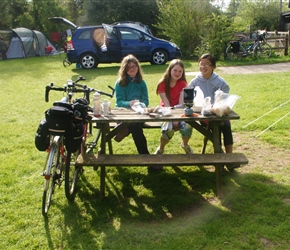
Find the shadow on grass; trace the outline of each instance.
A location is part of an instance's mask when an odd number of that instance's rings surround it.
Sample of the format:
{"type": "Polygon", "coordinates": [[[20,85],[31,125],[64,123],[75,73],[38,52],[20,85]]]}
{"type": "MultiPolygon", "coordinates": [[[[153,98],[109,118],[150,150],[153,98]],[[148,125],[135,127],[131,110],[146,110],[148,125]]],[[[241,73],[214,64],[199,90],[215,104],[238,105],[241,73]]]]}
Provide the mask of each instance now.
{"type": "MultiPolygon", "coordinates": [[[[136,223],[136,230],[142,231],[142,227],[160,226],[165,223],[170,227],[172,221],[178,221],[196,227],[201,226],[201,221],[214,221],[223,220],[225,225],[221,224],[220,230],[228,230],[228,227],[240,227],[244,230],[264,230],[265,226],[272,227],[269,218],[273,221],[282,221],[289,209],[283,200],[289,197],[289,188],[283,185],[275,183],[271,178],[261,174],[240,174],[236,172],[223,177],[223,182],[225,197],[218,203],[214,193],[216,186],[216,178],[215,173],[202,168],[186,167],[175,168],[167,167],[161,172],[147,174],[147,168],[108,168],[106,179],[106,198],[100,202],[99,195],[99,183],[96,179],[93,183],[87,175],[82,176],[79,186],[80,187],[75,202],[70,202],[64,207],[60,209],[64,216],[63,239],[68,239],[72,246],[82,248],[86,245],[72,240],[82,235],[93,244],[97,244],[96,234],[99,238],[103,234],[122,234],[122,229],[126,231],[126,227],[121,227],[127,223],[136,223]]],[[[47,232],[48,240],[51,233],[47,232]]],[[[46,231],[52,230],[46,227],[46,231]]],[[[95,175],[98,177],[99,172],[95,175]]]]}

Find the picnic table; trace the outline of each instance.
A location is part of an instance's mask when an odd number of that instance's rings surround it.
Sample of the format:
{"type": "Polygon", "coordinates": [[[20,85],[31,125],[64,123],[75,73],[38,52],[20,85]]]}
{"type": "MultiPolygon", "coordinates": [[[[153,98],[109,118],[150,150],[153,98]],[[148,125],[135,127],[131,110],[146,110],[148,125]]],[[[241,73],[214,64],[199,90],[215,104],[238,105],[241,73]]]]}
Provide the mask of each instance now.
{"type": "Polygon", "coordinates": [[[105,186],[106,166],[113,166],[117,167],[126,166],[176,166],[191,166],[214,165],[216,174],[216,193],[218,197],[223,197],[222,184],[222,169],[225,164],[247,164],[248,160],[244,154],[238,153],[224,154],[220,142],[220,138],[219,123],[225,120],[236,120],[240,118],[233,110],[226,116],[221,117],[214,115],[204,116],[199,113],[195,113],[190,116],[184,116],[184,109],[172,109],[169,115],[158,117],[154,117],[147,114],[141,114],[136,112],[131,109],[121,108],[113,108],[108,116],[93,117],[91,122],[96,124],[97,128],[101,129],[101,142],[98,154],[88,154],[80,155],[76,162],[76,166],[91,166],[100,167],[100,194],[102,199],[105,195],[105,186]],[[144,129],[160,128],[160,123],[168,121],[184,121],[191,125],[195,130],[202,134],[205,138],[213,143],[214,153],[200,154],[170,154],[156,155],[134,154],[113,154],[112,138],[129,123],[144,122],[144,129]],[[211,125],[211,130],[201,125],[200,121],[208,121],[211,125]],[[114,126],[120,122],[119,126],[114,126]]]}

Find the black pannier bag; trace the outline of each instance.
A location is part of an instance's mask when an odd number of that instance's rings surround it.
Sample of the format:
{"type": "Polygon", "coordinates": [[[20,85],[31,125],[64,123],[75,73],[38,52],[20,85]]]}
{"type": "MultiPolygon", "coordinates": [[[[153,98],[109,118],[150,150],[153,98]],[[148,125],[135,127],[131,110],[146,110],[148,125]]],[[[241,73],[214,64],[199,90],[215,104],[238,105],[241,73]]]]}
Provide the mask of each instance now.
{"type": "Polygon", "coordinates": [[[232,50],[233,53],[238,53],[239,52],[240,44],[238,41],[234,41],[230,42],[230,43],[232,50]]]}
{"type": "Polygon", "coordinates": [[[74,99],[73,106],[72,104],[75,119],[84,121],[83,122],[83,123],[87,123],[88,117],[89,104],[87,100],[83,98],[79,98],[75,100],[74,99]]]}
{"type": "Polygon", "coordinates": [[[35,144],[36,148],[40,151],[44,151],[49,147],[50,143],[50,136],[48,128],[48,124],[45,118],[43,119],[42,119],[37,129],[35,137],[35,144]]]}
{"type": "Polygon", "coordinates": [[[73,122],[72,129],[66,133],[65,140],[65,145],[67,150],[73,153],[77,151],[79,149],[82,142],[83,135],[84,131],[83,122],[81,121],[76,120],[73,122]]]}
{"type": "Polygon", "coordinates": [[[73,117],[73,111],[71,106],[72,105],[64,103],[58,102],[53,104],[55,105],[49,109],[45,112],[45,116],[48,124],[48,129],[50,134],[53,135],[59,135],[64,136],[72,129],[73,117]]]}
{"type": "Polygon", "coordinates": [[[84,130],[83,125],[87,120],[88,102],[84,99],[80,98],[75,101],[73,105],[67,103],[59,102],[55,102],[52,107],[45,112],[46,122],[47,120],[48,131],[50,135],[55,135],[64,136],[64,143],[67,150],[74,153],[78,150],[81,144],[84,130]]]}

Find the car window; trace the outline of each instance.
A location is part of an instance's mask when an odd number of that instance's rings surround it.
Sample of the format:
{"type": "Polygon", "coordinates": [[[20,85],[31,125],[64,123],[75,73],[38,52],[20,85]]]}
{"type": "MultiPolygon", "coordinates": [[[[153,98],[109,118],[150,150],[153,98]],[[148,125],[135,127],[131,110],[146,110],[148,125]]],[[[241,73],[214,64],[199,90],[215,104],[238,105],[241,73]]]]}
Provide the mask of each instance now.
{"type": "Polygon", "coordinates": [[[103,26],[106,32],[106,35],[111,38],[117,38],[116,33],[116,32],[115,28],[110,25],[104,24],[103,25],[103,26]]]}
{"type": "Polygon", "coordinates": [[[146,35],[144,35],[145,40],[151,41],[152,39],[152,38],[146,35]]]}
{"type": "Polygon", "coordinates": [[[91,39],[91,31],[90,30],[86,30],[82,32],[78,37],[79,40],[91,39]]]}
{"type": "Polygon", "coordinates": [[[139,40],[142,36],[141,32],[127,28],[120,28],[121,39],[124,40],[139,40]]]}

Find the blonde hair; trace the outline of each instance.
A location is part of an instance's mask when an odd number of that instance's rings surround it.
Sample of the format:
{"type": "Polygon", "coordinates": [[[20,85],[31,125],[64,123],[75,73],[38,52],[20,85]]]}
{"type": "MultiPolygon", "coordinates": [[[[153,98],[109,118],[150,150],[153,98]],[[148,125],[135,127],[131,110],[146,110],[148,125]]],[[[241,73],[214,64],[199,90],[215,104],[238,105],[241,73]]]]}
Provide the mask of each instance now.
{"type": "Polygon", "coordinates": [[[171,61],[164,74],[160,80],[159,80],[156,91],[156,94],[158,94],[158,88],[160,84],[164,82],[165,84],[165,93],[168,100],[170,100],[170,85],[171,75],[171,71],[174,66],[179,65],[183,70],[183,71],[182,75],[180,79],[185,81],[186,83],[185,68],[183,62],[179,59],[175,59],[171,61]]]}
{"type": "Polygon", "coordinates": [[[120,86],[126,86],[129,82],[127,71],[129,70],[129,65],[130,63],[134,63],[138,68],[138,70],[136,78],[137,78],[136,81],[137,83],[141,83],[143,79],[142,73],[143,74],[140,64],[137,58],[134,56],[130,54],[123,58],[118,74],[119,76],[119,82],[120,86]]]}

